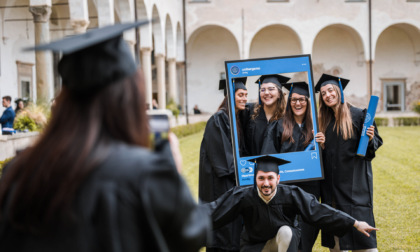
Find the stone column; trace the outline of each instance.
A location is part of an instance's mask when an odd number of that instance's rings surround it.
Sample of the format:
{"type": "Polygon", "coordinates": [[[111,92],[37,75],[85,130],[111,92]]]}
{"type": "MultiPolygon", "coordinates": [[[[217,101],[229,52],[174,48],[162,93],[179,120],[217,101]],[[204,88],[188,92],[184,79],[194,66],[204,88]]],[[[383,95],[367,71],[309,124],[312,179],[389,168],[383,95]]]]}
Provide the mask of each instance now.
{"type": "Polygon", "coordinates": [[[114,24],[115,20],[114,13],[114,0],[101,0],[103,1],[98,1],[97,7],[98,17],[98,26],[101,27],[109,25],[114,24]]]}
{"type": "Polygon", "coordinates": [[[182,111],[185,111],[185,97],[184,99],[185,91],[185,62],[178,62],[177,64],[177,68],[178,70],[180,83],[178,91],[178,96],[177,98],[180,105],[182,109],[182,111]]]}
{"type": "Polygon", "coordinates": [[[177,78],[176,63],[176,59],[174,58],[170,58],[172,59],[168,59],[168,67],[169,95],[169,100],[171,100],[172,99],[175,103],[179,102],[177,100],[177,78]]]}
{"type": "MultiPolygon", "coordinates": [[[[35,51],[36,73],[37,99],[38,104],[42,103],[47,102],[51,99],[52,81],[52,60],[51,53],[47,51],[35,51]]],[[[49,20],[51,13],[51,6],[44,5],[42,6],[30,6],[29,10],[32,14],[34,18],[35,30],[35,44],[37,45],[46,43],[50,42],[49,20]]]]}
{"type": "Polygon", "coordinates": [[[88,26],[90,22],[89,20],[71,20],[70,22],[74,30],[74,33],[77,34],[85,33],[88,26]]]}
{"type": "Polygon", "coordinates": [[[146,103],[148,103],[150,110],[152,107],[152,69],[151,48],[141,48],[141,64],[143,72],[145,83],[146,103]]]}
{"type": "Polygon", "coordinates": [[[165,56],[162,54],[157,54],[156,56],[155,54],[155,59],[157,70],[157,75],[158,95],[158,101],[159,109],[165,109],[166,107],[166,96],[165,77],[165,56]]]}

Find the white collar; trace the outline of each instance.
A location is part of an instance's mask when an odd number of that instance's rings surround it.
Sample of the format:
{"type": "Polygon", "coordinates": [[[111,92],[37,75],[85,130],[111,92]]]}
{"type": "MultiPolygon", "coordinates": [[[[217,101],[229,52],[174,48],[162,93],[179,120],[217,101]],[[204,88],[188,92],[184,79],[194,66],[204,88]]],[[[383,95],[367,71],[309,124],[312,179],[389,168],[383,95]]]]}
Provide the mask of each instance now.
{"type": "Polygon", "coordinates": [[[273,199],[276,194],[277,190],[277,186],[276,185],[275,190],[273,194],[270,198],[271,199],[266,200],[266,198],[265,200],[261,193],[259,189],[260,188],[257,188],[258,196],[267,204],[273,199]]]}

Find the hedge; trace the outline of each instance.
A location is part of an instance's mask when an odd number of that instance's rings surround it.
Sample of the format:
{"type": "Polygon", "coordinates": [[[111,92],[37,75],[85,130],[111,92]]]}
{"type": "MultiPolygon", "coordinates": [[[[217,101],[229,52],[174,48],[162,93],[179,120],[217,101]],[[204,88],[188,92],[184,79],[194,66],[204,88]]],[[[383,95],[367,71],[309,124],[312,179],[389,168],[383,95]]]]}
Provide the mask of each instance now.
{"type": "Polygon", "coordinates": [[[420,124],[420,117],[397,117],[393,119],[394,125],[395,126],[419,126],[420,124]]]}
{"type": "Polygon", "coordinates": [[[201,131],[205,128],[206,124],[206,122],[199,122],[197,123],[179,126],[171,128],[171,131],[179,138],[180,138],[196,133],[201,131]]]}
{"type": "Polygon", "coordinates": [[[386,118],[375,117],[374,119],[377,126],[388,126],[389,120],[390,119],[386,118]]]}

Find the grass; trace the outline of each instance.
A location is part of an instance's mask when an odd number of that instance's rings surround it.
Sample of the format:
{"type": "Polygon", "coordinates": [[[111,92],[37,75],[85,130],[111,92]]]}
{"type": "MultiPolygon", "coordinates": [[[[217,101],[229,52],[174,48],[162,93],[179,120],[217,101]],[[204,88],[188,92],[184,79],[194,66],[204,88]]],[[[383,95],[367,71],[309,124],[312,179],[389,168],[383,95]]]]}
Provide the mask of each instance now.
{"type": "MultiPolygon", "coordinates": [[[[377,232],[378,248],[379,251],[420,251],[420,127],[397,127],[393,128],[381,127],[379,129],[380,134],[385,144],[377,151],[377,155],[373,162],[374,186],[374,212],[377,227],[381,230],[377,232]]],[[[183,174],[187,181],[195,198],[198,198],[198,174],[199,152],[203,131],[180,139],[181,151],[184,163],[183,174]]],[[[320,246],[320,235],[313,251],[327,251],[329,250],[320,246]]]]}

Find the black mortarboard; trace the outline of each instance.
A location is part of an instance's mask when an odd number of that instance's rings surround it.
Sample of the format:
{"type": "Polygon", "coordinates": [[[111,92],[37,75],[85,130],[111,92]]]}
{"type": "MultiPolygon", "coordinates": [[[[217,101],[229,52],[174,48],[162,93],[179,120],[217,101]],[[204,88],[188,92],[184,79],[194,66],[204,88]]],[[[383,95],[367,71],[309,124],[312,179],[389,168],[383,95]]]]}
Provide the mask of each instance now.
{"type": "Polygon", "coordinates": [[[278,166],[290,163],[290,161],[267,155],[264,155],[257,158],[252,159],[248,160],[248,161],[256,163],[255,168],[255,176],[259,170],[265,172],[274,172],[278,174],[279,172],[278,166]]]}
{"type": "Polygon", "coordinates": [[[63,81],[63,85],[67,86],[70,90],[82,93],[89,92],[116,82],[134,74],[138,70],[131,51],[123,38],[123,32],[130,29],[149,23],[149,21],[140,21],[132,23],[117,24],[96,29],[91,30],[85,33],[66,38],[46,44],[33,47],[25,50],[36,50],[34,51],[49,50],[55,52],[62,52],[63,56],[58,65],[58,69],[63,81]]]}
{"type": "Polygon", "coordinates": [[[255,83],[261,84],[268,83],[273,83],[281,87],[282,83],[285,83],[289,81],[291,79],[288,77],[276,74],[272,74],[274,75],[264,75],[260,76],[260,77],[255,83]]]}
{"type": "Polygon", "coordinates": [[[219,81],[219,90],[224,90],[224,96],[228,95],[227,94],[226,83],[226,79],[222,79],[220,80],[219,81]]]}
{"type": "Polygon", "coordinates": [[[295,93],[309,97],[309,88],[307,83],[305,82],[291,82],[293,83],[288,83],[282,84],[286,89],[290,91],[289,94],[289,99],[291,94],[295,93]]]}
{"type": "Polygon", "coordinates": [[[233,81],[235,89],[236,92],[238,89],[242,89],[247,90],[246,85],[247,77],[242,77],[240,78],[234,78],[233,81]]]}
{"type": "Polygon", "coordinates": [[[332,84],[337,86],[340,88],[341,96],[341,103],[344,103],[344,95],[343,91],[349,82],[351,80],[340,78],[342,77],[338,77],[326,74],[323,74],[317,83],[315,87],[315,91],[316,93],[319,92],[321,87],[328,84],[332,84]]]}

